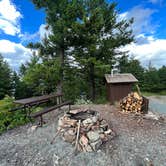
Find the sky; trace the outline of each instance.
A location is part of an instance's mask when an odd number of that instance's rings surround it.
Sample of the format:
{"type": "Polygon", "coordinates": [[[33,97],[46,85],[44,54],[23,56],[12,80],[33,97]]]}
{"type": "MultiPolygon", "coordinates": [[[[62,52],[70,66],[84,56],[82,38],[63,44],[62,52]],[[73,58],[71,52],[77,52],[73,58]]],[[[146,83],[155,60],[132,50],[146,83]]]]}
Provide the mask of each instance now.
{"type": "MultiPolygon", "coordinates": [[[[166,65],[166,23],[165,19],[166,11],[166,1],[162,0],[133,0],[135,1],[127,0],[117,0],[117,9],[119,12],[119,19],[127,19],[134,18],[134,24],[132,25],[133,33],[135,36],[135,42],[132,43],[120,49],[125,51],[129,51],[130,56],[134,56],[136,59],[140,60],[142,65],[146,68],[151,61],[152,66],[159,68],[163,65],[166,65]]],[[[45,14],[43,10],[36,10],[34,6],[30,0],[0,0],[0,52],[4,58],[10,65],[12,69],[18,71],[21,64],[29,60],[31,55],[31,50],[26,48],[27,43],[32,42],[36,42],[41,40],[46,32],[45,28],[45,14]]],[[[108,0],[109,3],[113,1],[108,0]]]]}

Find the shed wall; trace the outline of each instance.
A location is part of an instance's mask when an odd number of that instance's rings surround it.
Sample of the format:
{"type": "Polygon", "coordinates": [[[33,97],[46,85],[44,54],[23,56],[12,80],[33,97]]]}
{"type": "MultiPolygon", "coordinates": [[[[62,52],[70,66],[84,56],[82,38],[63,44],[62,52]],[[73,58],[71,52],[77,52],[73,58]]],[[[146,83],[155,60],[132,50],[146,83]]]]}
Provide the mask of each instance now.
{"type": "Polygon", "coordinates": [[[110,100],[110,104],[112,104],[116,101],[118,101],[124,97],[128,95],[128,92],[129,94],[132,90],[132,85],[134,84],[130,83],[119,83],[115,84],[110,84],[106,85],[109,87],[107,88],[108,92],[107,90],[108,95],[107,95],[108,97],[109,102],[110,100]]]}

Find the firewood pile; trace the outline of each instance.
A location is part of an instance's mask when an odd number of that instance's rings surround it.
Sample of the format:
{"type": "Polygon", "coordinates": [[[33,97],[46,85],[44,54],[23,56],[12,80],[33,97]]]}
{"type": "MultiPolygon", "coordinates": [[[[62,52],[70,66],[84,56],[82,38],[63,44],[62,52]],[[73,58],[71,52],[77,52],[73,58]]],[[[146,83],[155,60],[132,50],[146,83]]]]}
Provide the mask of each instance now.
{"type": "Polygon", "coordinates": [[[71,143],[75,145],[75,149],[79,151],[89,152],[94,151],[95,151],[105,142],[109,139],[113,137],[115,133],[110,129],[108,124],[106,120],[102,119],[99,113],[99,112],[93,110],[87,109],[79,109],[75,110],[72,110],[68,112],[62,117],[59,119],[58,124],[58,130],[60,134],[64,140],[71,143]]]}
{"type": "Polygon", "coordinates": [[[136,92],[132,92],[130,93],[120,101],[120,107],[122,112],[126,112],[139,113],[143,113],[144,109],[143,111],[143,101],[144,101],[142,96],[141,96],[136,92]]]}

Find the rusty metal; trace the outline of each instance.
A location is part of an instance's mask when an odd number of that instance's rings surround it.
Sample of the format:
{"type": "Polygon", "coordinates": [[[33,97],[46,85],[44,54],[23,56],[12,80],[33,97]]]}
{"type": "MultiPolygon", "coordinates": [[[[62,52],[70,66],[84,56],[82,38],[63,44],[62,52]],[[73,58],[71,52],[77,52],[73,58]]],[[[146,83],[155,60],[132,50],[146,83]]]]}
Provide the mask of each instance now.
{"type": "Polygon", "coordinates": [[[142,113],[146,113],[144,114],[148,113],[149,103],[149,99],[145,98],[147,97],[142,96],[143,98],[143,102],[141,110],[144,112],[142,113]]]}

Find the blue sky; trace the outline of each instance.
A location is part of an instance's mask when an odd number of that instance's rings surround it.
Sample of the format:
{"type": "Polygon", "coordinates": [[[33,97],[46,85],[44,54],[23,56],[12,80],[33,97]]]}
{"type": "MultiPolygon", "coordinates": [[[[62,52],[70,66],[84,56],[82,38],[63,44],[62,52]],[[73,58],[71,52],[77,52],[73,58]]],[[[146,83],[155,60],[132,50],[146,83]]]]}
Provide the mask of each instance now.
{"type": "MultiPolygon", "coordinates": [[[[119,19],[128,19],[134,17],[135,22],[132,27],[137,43],[132,43],[120,49],[124,50],[128,50],[131,56],[133,56],[141,61],[142,65],[147,66],[150,60],[152,65],[156,67],[161,67],[162,65],[166,65],[166,23],[165,19],[166,11],[166,2],[163,0],[133,0],[135,1],[127,0],[119,0],[115,2],[119,3],[118,4],[117,9],[120,9],[119,15],[119,19]]],[[[44,11],[40,10],[36,10],[34,6],[30,0],[0,0],[0,52],[3,56],[9,63],[14,70],[18,70],[21,63],[25,63],[28,59],[29,60],[31,55],[31,51],[25,47],[27,43],[31,42],[40,41],[46,32],[44,28],[45,22],[45,15],[44,11]]],[[[111,2],[110,0],[107,1],[111,2]]]]}

